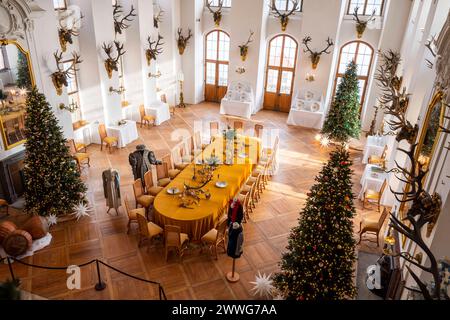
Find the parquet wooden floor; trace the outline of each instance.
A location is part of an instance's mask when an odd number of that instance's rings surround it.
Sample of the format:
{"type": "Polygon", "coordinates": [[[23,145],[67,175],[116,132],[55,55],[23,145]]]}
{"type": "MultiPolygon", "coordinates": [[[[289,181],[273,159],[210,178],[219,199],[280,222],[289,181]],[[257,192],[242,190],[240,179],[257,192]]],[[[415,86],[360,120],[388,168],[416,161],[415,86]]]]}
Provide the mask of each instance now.
{"type": "MultiPolygon", "coordinates": [[[[277,270],[281,254],[285,249],[290,229],[295,226],[309,189],[314,182],[314,178],[327,158],[329,150],[320,147],[314,139],[317,131],[285,125],[287,114],[267,111],[261,111],[252,118],[263,123],[265,128],[274,128],[279,130],[280,137],[279,170],[265,191],[250,220],[245,226],[244,255],[235,263],[242,280],[233,284],[226,282],[225,273],[231,270],[231,259],[221,252],[217,261],[205,252],[201,254],[199,249],[194,247],[188,250],[181,263],[174,255],[165,262],[163,243],[158,243],[150,250],[145,246],[138,249],[136,226],[127,236],[126,229],[127,219],[124,207],[120,208],[120,214],[107,213],[103,192],[101,176],[102,171],[111,166],[119,171],[121,176],[121,193],[133,198],[131,185],[133,179],[128,160],[129,153],[135,150],[136,145],[143,143],[155,152],[158,158],[166,154],[177,142],[169,139],[173,130],[183,128],[192,132],[195,121],[203,121],[206,127],[211,120],[225,120],[219,114],[218,104],[204,103],[183,109],[177,109],[171,120],[158,127],[139,129],[140,138],[126,147],[110,154],[94,144],[88,147],[92,167],[83,169],[83,179],[88,187],[88,198],[94,209],[90,217],[58,224],[51,229],[53,240],[50,246],[25,259],[29,263],[48,266],[59,266],[78,264],[98,258],[126,272],[144,278],[161,282],[169,299],[254,299],[250,283],[258,272],[272,273],[277,270]]],[[[50,299],[158,299],[158,292],[156,287],[126,277],[114,271],[101,267],[103,278],[107,285],[106,290],[98,292],[93,289],[96,282],[95,265],[82,268],[82,286],[80,290],[69,291],[66,286],[67,274],[63,271],[53,271],[31,268],[14,263],[15,276],[22,278],[22,289],[50,299]]],[[[360,189],[359,180],[362,173],[361,152],[351,151],[354,162],[354,191],[357,195],[360,189]]],[[[372,252],[379,252],[375,243],[365,242],[357,249],[372,252]]],[[[355,221],[355,237],[359,224],[359,218],[362,208],[360,201],[355,200],[358,211],[355,221]]],[[[0,280],[10,277],[7,265],[0,265],[0,280]]],[[[23,220],[24,216],[13,212],[13,220],[23,220]]],[[[362,140],[354,143],[361,148],[362,140]]],[[[247,123],[247,129],[253,127],[253,123],[247,123]]]]}

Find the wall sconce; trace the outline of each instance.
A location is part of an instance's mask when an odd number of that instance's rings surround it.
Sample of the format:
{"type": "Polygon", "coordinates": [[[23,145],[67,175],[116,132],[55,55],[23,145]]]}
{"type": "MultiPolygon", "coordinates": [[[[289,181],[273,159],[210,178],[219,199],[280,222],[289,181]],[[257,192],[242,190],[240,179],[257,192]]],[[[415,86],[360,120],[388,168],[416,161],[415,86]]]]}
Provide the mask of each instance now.
{"type": "Polygon", "coordinates": [[[236,68],[236,73],[241,74],[245,73],[246,71],[247,70],[243,67],[240,67],[236,68]]]}
{"type": "Polygon", "coordinates": [[[306,81],[311,82],[315,81],[315,74],[311,73],[307,73],[306,76],[306,81]]]}
{"type": "Polygon", "coordinates": [[[148,75],[149,78],[160,78],[162,75],[161,71],[159,70],[155,73],[157,74],[152,74],[151,71],[148,75]]]}
{"type": "Polygon", "coordinates": [[[114,93],[121,94],[127,90],[121,85],[118,89],[115,89],[111,86],[110,85],[109,92],[111,93],[116,92],[114,93]]]}
{"type": "Polygon", "coordinates": [[[79,108],[77,103],[73,100],[72,101],[67,107],[64,103],[60,103],[59,105],[59,109],[62,110],[66,110],[70,112],[71,113],[75,112],[78,108],[79,108]]]}

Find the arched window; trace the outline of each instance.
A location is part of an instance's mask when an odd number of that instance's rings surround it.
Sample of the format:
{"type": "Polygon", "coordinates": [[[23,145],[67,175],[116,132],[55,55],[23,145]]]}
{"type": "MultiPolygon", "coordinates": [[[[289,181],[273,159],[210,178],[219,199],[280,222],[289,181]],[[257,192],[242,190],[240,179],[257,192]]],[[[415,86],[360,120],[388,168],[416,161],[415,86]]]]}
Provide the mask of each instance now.
{"type": "Polygon", "coordinates": [[[382,15],[384,7],[384,0],[350,0],[349,3],[347,14],[353,14],[356,8],[358,8],[358,15],[372,15],[373,12],[375,12],[375,15],[380,16],[382,15]]]}
{"type": "Polygon", "coordinates": [[[228,34],[220,30],[215,30],[208,33],[205,38],[206,42],[205,67],[205,101],[219,101],[222,99],[226,92],[228,84],[228,72],[229,56],[230,38],[228,34]]]}
{"type": "MultiPolygon", "coordinates": [[[[231,0],[222,0],[222,6],[225,8],[230,8],[231,6],[231,0]]],[[[219,0],[205,0],[205,2],[209,1],[211,3],[211,7],[219,7],[219,0]]]]}
{"type": "Polygon", "coordinates": [[[336,92],[336,89],[345,73],[347,65],[353,60],[358,66],[357,72],[358,74],[359,85],[360,103],[362,107],[364,103],[368,80],[370,72],[372,62],[373,58],[373,51],[372,47],[368,44],[364,42],[360,41],[354,41],[344,45],[341,49],[339,59],[339,63],[334,86],[333,98],[336,92]]]}
{"type": "MultiPolygon", "coordinates": [[[[293,2],[290,0],[275,0],[275,7],[280,11],[288,11],[292,10],[293,6],[293,2]]],[[[296,10],[297,11],[301,12],[302,10],[303,1],[301,0],[299,2],[299,4],[296,10]]]]}
{"type": "Polygon", "coordinates": [[[297,59],[298,44],[296,40],[287,35],[278,35],[272,39],[269,43],[266,78],[264,101],[264,107],[265,109],[289,112],[291,103],[293,86],[297,59]]]}

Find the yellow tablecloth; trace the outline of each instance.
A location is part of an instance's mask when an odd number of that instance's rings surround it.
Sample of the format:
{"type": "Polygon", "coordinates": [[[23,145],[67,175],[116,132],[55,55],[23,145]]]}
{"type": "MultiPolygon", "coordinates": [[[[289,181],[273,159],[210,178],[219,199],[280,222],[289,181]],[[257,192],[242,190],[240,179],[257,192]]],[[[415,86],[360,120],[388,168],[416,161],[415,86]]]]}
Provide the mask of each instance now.
{"type": "MultiPolygon", "coordinates": [[[[162,227],[168,224],[180,226],[183,233],[187,233],[192,241],[197,241],[207,232],[214,227],[215,222],[225,209],[229,200],[235,196],[252,171],[254,165],[257,163],[260,144],[258,139],[251,137],[246,137],[240,136],[234,145],[237,150],[232,165],[221,165],[215,170],[213,179],[202,190],[209,190],[212,197],[208,200],[201,200],[199,205],[191,209],[180,207],[180,202],[179,195],[171,195],[167,193],[167,189],[174,187],[183,190],[184,183],[191,185],[198,185],[192,179],[194,172],[194,166],[192,163],[186,168],[162,191],[157,195],[154,202],[155,218],[156,223],[162,227]],[[215,186],[217,181],[227,181],[227,188],[219,188],[215,186]]],[[[217,137],[212,144],[207,147],[201,155],[197,156],[195,162],[199,159],[207,159],[213,155],[219,156],[225,152],[224,139],[221,137],[217,137]]],[[[225,155],[222,160],[225,161],[225,155]]]]}

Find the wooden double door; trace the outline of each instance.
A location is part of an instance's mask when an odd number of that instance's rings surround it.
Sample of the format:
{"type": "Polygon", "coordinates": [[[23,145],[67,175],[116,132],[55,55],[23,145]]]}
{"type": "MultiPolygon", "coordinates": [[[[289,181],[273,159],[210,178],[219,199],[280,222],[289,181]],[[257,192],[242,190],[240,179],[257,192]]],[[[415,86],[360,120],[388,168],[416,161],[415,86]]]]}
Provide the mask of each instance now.
{"type": "Polygon", "coordinates": [[[269,43],[269,48],[266,73],[266,77],[264,99],[264,109],[285,112],[289,112],[290,110],[292,98],[295,73],[295,68],[297,60],[297,55],[298,45],[295,39],[287,35],[280,35],[273,38],[269,43]]]}
{"type": "Polygon", "coordinates": [[[205,49],[205,101],[220,102],[227,92],[228,82],[229,52],[230,40],[228,34],[220,30],[214,30],[207,34],[205,38],[206,42],[205,49]]]}

